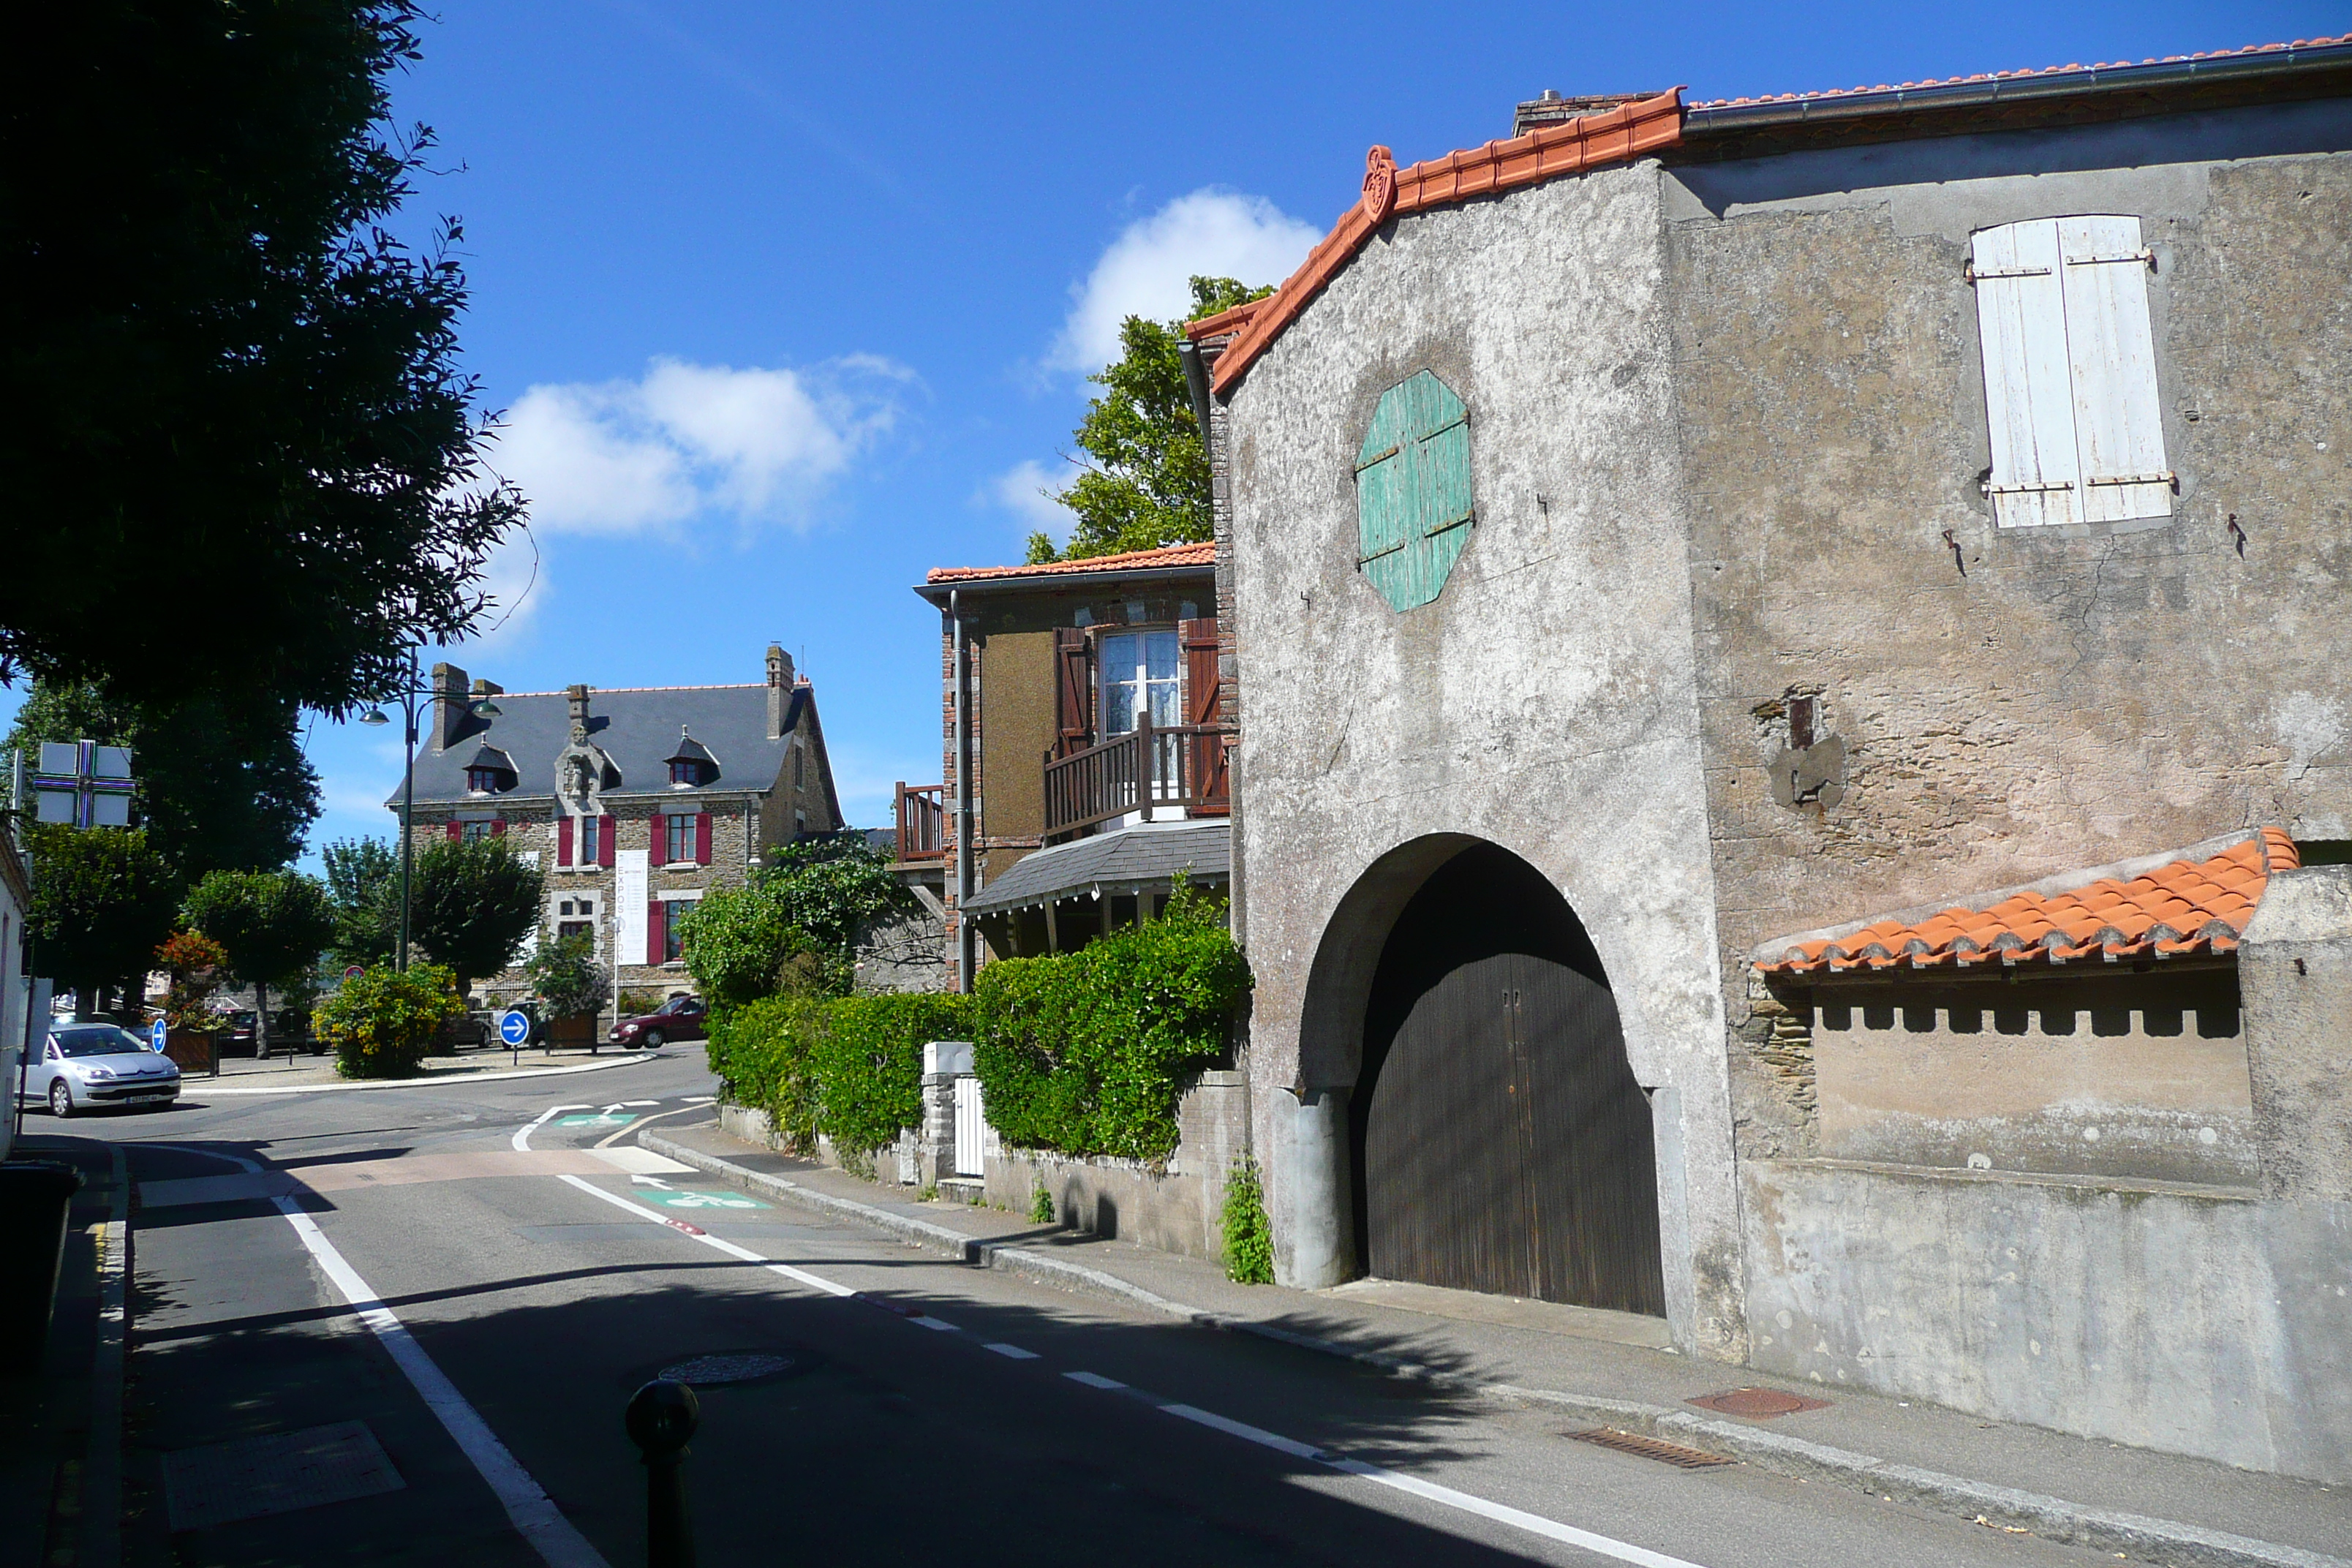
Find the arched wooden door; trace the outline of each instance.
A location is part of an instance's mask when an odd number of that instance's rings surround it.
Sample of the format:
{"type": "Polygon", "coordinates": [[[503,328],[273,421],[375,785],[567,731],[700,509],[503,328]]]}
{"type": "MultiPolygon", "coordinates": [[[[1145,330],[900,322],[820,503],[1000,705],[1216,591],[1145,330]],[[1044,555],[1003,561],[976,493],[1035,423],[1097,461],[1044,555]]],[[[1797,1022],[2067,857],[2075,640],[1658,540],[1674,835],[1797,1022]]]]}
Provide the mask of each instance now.
{"type": "Polygon", "coordinates": [[[1367,1015],[1365,1070],[1355,1097],[1359,1217],[1367,1268],[1376,1276],[1467,1289],[1663,1315],[1664,1308],[1649,1105],[1627,1066],[1614,999],[1581,926],[1535,870],[1501,849],[1482,846],[1443,867],[1402,915],[1385,950],[1367,1015]]]}

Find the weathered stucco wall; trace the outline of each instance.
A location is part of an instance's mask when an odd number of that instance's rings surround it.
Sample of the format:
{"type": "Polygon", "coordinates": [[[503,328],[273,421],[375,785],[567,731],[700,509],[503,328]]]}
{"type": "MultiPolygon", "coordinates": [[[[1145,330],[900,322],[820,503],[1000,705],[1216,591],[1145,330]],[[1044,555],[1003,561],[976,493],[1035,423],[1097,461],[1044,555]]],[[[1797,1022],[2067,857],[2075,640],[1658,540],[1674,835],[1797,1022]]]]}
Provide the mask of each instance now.
{"type": "Polygon", "coordinates": [[[1378,236],[1255,365],[1229,404],[1234,582],[1249,710],[1236,766],[1248,944],[1257,977],[1250,1054],[1257,1146],[1265,1154],[1283,1277],[1324,1285],[1350,1270],[1344,1090],[1353,1083],[1364,990],[1390,920],[1449,847],[1487,839],[1522,856],[1557,887],[1591,933],[1616,993],[1633,1074],[1654,1095],[1669,1314],[1682,1342],[1713,1355],[1743,1353],[1739,1274],[1705,812],[1695,724],[1689,582],[1679,512],[1656,170],[1634,166],[1398,221],[1378,236]],[[1381,393],[1427,368],[1467,405],[1477,523],[1438,600],[1396,614],[1358,572],[1354,459],[1381,393]]]}

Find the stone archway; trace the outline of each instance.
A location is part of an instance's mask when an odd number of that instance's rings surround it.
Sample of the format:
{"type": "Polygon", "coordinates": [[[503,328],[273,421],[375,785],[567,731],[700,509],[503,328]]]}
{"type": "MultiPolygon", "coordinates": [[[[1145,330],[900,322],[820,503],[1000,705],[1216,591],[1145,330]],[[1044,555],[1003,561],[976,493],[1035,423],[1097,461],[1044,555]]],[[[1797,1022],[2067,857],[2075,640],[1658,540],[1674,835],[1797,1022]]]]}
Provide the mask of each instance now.
{"type": "Polygon", "coordinates": [[[1318,1056],[1324,1082],[1347,1082],[1345,1209],[1352,1268],[1425,1283],[1654,1314],[1664,1313],[1651,1110],[1627,1063],[1614,997],[1592,944],[1568,904],[1534,867],[1496,845],[1453,836],[1410,844],[1383,860],[1336,915],[1310,985],[1301,1066],[1318,1056]],[[1329,938],[1342,937],[1343,963],[1329,938]]]}

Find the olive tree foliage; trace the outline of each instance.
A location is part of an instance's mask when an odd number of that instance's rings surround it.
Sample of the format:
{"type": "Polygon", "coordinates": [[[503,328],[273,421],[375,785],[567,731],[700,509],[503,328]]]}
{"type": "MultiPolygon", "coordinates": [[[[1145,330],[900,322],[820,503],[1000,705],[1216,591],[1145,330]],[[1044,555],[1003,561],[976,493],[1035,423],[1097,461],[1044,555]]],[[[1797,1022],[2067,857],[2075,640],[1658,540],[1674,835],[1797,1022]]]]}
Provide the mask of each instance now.
{"type": "Polygon", "coordinates": [[[12,8],[0,84],[0,384],[23,390],[0,425],[0,491],[9,498],[9,568],[0,574],[0,677],[100,678],[129,700],[246,692],[340,713],[394,686],[413,646],[459,637],[483,616],[482,568],[491,547],[523,518],[523,499],[481,467],[493,423],[460,362],[457,323],[467,301],[457,219],[442,217],[420,249],[399,237],[415,177],[431,165],[433,133],[390,121],[391,77],[420,56],[418,0],[80,0],[12,8]]]}
{"type": "Polygon", "coordinates": [[[257,1054],[268,1054],[270,1026],[269,989],[308,976],[335,934],[334,912],[324,883],[294,871],[257,872],[215,871],[205,877],[187,896],[181,914],[188,925],[221,946],[232,973],[256,988],[257,1054]]]}
{"type": "Polygon", "coordinates": [[[451,970],[462,993],[475,981],[499,973],[512,963],[539,919],[544,894],[544,875],[537,865],[524,859],[501,837],[439,841],[415,856],[409,915],[412,941],[436,963],[451,970]]]}
{"type": "Polygon", "coordinates": [[[84,828],[35,823],[26,825],[34,877],[26,924],[35,944],[31,969],[73,990],[84,1011],[102,1008],[104,991],[117,989],[129,1005],[159,946],[170,936],[176,921],[184,885],[142,829],[84,828]]]}
{"type": "MultiPolygon", "coordinates": [[[[1088,379],[1105,390],[1092,400],[1073,440],[1086,456],[1076,459],[1083,470],[1065,489],[1044,492],[1073,510],[1077,520],[1067,545],[1058,551],[1045,532],[1030,535],[1028,559],[1032,564],[1208,541],[1213,531],[1211,471],[1178,351],[1183,322],[1160,322],[1131,315],[1120,324],[1121,358],[1088,379]]],[[[1194,306],[1184,321],[1197,320],[1273,292],[1269,288],[1251,289],[1232,279],[1194,277],[1190,281],[1194,306]]]]}
{"type": "Polygon", "coordinates": [[[876,921],[913,910],[917,902],[889,869],[889,859],[855,833],[794,843],[779,850],[740,888],[715,889],[697,903],[681,928],[681,957],[705,995],[716,1005],[734,1005],[778,994],[846,994],[855,972],[853,952],[858,934],[876,921]]]}

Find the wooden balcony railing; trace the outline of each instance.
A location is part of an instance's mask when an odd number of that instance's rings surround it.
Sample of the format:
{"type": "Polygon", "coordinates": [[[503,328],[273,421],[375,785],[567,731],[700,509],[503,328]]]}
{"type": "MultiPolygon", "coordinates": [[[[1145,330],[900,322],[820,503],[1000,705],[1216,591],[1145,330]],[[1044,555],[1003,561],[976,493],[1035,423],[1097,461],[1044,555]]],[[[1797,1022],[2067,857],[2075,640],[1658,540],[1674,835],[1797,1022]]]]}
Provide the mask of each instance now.
{"type": "Polygon", "coordinates": [[[897,859],[902,863],[941,859],[944,856],[944,784],[909,787],[900,781],[896,787],[897,859]]]}
{"type": "Polygon", "coordinates": [[[1155,810],[1186,810],[1195,815],[1223,813],[1228,805],[1227,747],[1232,730],[1221,725],[1159,726],[1140,717],[1136,729],[1057,758],[1048,752],[1044,764],[1045,834],[1047,839],[1072,835],[1095,825],[1131,814],[1151,821],[1155,810]]]}

